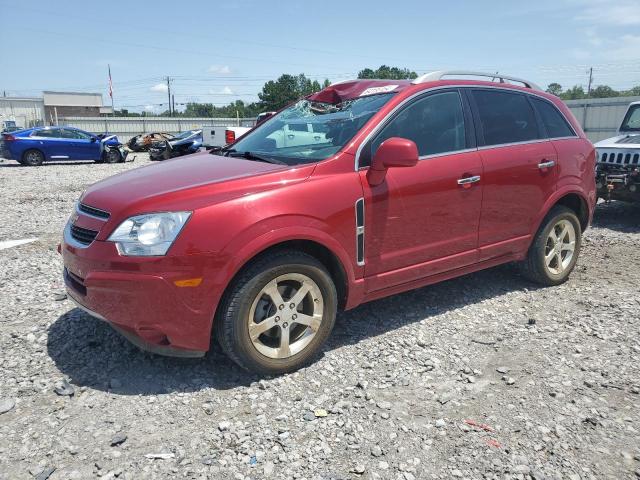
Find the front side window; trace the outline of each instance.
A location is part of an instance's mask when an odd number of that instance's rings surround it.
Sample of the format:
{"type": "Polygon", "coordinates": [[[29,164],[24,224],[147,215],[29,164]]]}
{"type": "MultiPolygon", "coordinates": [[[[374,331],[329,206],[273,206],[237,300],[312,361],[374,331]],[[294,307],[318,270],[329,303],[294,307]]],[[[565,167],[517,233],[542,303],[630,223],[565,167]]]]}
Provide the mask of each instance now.
{"type": "Polygon", "coordinates": [[[305,99],[298,102],[266,120],[232,146],[232,150],[228,150],[230,155],[255,154],[290,165],[295,165],[320,161],[328,158],[339,152],[356,134],[376,112],[392,98],[393,93],[387,93],[353,98],[337,104],[315,102],[305,99]]]}
{"type": "Polygon", "coordinates": [[[630,107],[624,119],[620,129],[622,131],[640,131],[640,105],[635,105],[630,107]]]}
{"type": "Polygon", "coordinates": [[[548,138],[558,138],[575,136],[575,134],[557,108],[547,101],[537,98],[530,97],[531,100],[539,114],[545,127],[548,138]]]}
{"type": "Polygon", "coordinates": [[[63,129],[62,132],[62,137],[64,138],[73,139],[77,139],[86,140],[91,139],[89,135],[83,132],[77,130],[69,129],[63,129]]]}
{"type": "Polygon", "coordinates": [[[474,90],[472,94],[476,105],[481,126],[484,137],[484,144],[488,146],[530,141],[541,138],[533,110],[526,97],[522,94],[490,90],[474,90]]]}
{"type": "Polygon", "coordinates": [[[392,137],[399,137],[409,139],[416,143],[420,156],[433,155],[466,149],[464,116],[461,98],[458,92],[444,92],[431,95],[418,100],[403,110],[385,126],[371,143],[371,159],[382,142],[392,137]]]}

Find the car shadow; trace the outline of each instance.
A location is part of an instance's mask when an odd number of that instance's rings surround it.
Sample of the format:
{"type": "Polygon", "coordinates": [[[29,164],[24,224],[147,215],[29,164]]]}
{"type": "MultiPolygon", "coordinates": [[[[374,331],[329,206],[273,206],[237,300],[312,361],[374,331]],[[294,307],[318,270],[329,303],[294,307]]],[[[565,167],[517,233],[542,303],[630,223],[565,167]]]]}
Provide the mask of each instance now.
{"type": "MultiPolygon", "coordinates": [[[[263,377],[244,371],[227,358],[213,340],[209,353],[203,359],[188,359],[164,357],[143,352],[132,345],[103,322],[91,317],[80,309],[74,308],[60,317],[50,326],[48,334],[48,353],[60,371],[72,384],[124,395],[155,395],[173,392],[190,392],[205,389],[226,390],[258,381],[263,377]]],[[[511,265],[505,265],[368,303],[346,312],[339,313],[333,333],[324,348],[325,352],[347,345],[356,344],[364,339],[378,336],[418,321],[430,319],[445,312],[516,290],[538,288],[517,275],[511,265]]]]}
{"type": "Polygon", "coordinates": [[[640,203],[632,203],[617,201],[613,201],[609,203],[601,202],[597,204],[594,214],[592,225],[598,228],[605,228],[626,233],[636,233],[640,232],[640,203]]]}
{"type": "Polygon", "coordinates": [[[90,160],[81,160],[57,161],[46,161],[41,165],[37,167],[29,166],[25,166],[16,161],[12,160],[6,160],[4,161],[0,161],[0,168],[13,168],[17,167],[24,168],[34,168],[50,166],[76,165],[80,165],[93,164],[97,162],[90,160]],[[10,162],[12,163],[5,163],[10,162]]]}

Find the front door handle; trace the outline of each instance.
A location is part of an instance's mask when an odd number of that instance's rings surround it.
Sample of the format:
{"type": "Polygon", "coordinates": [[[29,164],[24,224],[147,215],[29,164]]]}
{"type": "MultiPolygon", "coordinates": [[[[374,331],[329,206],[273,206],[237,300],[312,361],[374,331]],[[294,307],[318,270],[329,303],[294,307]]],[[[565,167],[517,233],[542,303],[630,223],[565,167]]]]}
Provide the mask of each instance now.
{"type": "Polygon", "coordinates": [[[474,183],[479,182],[481,177],[478,174],[477,176],[473,176],[462,178],[457,180],[458,185],[468,185],[474,183]]]}
{"type": "Polygon", "coordinates": [[[555,165],[555,161],[553,160],[545,160],[538,164],[538,168],[540,169],[544,169],[554,167],[555,165]]]}

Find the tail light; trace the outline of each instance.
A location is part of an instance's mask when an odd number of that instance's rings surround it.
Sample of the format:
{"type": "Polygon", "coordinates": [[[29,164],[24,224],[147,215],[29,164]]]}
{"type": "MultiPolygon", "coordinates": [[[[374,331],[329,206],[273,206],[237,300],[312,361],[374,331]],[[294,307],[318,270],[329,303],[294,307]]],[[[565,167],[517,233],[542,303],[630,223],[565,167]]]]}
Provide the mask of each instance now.
{"type": "Polygon", "coordinates": [[[225,140],[226,144],[230,144],[235,142],[236,136],[234,131],[232,130],[227,129],[226,131],[225,129],[225,140]]]}
{"type": "Polygon", "coordinates": [[[10,134],[3,134],[4,141],[8,142],[9,141],[15,141],[16,139],[16,137],[10,134]]]}

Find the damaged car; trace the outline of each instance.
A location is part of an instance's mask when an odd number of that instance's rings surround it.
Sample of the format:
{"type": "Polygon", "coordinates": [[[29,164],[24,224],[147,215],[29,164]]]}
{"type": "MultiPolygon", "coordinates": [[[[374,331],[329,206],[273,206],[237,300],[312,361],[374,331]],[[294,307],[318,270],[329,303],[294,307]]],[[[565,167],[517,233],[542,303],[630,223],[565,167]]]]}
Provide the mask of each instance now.
{"type": "Polygon", "coordinates": [[[633,102],[629,106],[618,131],[616,136],[599,142],[595,144],[597,152],[596,183],[598,196],[607,200],[618,200],[630,202],[640,202],[640,102],[633,102]]]}
{"type": "Polygon", "coordinates": [[[202,130],[188,130],[176,136],[170,140],[158,141],[153,143],[149,149],[150,160],[164,160],[176,157],[190,154],[198,152],[203,143],[202,130]]]}
{"type": "Polygon", "coordinates": [[[97,135],[72,127],[54,127],[39,127],[2,134],[4,148],[3,156],[8,159],[13,159],[26,166],[38,166],[47,161],[74,160],[92,160],[98,163],[116,163],[125,161],[128,153],[116,135],[103,134],[97,135]]]}
{"type": "Polygon", "coordinates": [[[149,133],[137,135],[131,138],[127,143],[128,148],[133,151],[138,152],[148,151],[152,144],[156,142],[169,141],[175,138],[172,134],[164,132],[153,132],[149,133]]]}

